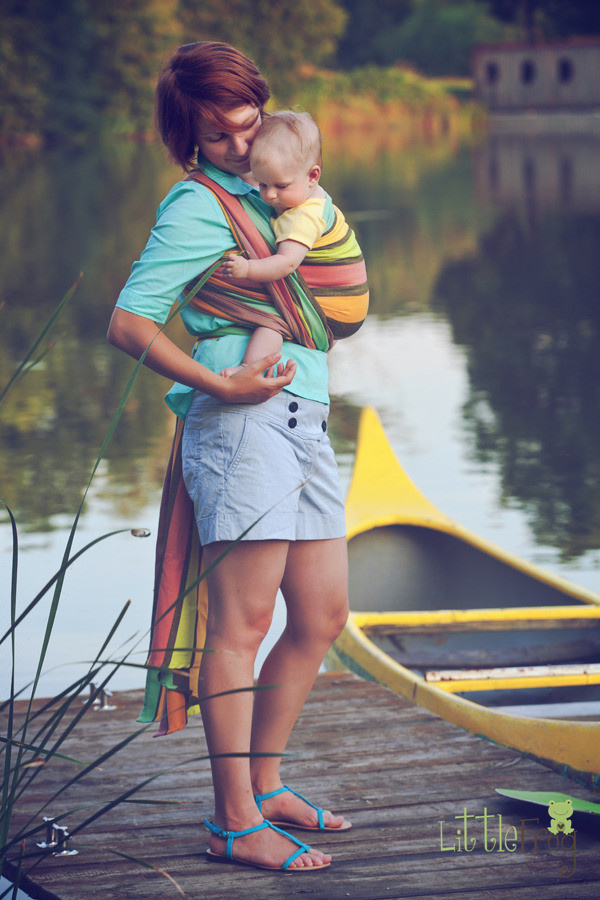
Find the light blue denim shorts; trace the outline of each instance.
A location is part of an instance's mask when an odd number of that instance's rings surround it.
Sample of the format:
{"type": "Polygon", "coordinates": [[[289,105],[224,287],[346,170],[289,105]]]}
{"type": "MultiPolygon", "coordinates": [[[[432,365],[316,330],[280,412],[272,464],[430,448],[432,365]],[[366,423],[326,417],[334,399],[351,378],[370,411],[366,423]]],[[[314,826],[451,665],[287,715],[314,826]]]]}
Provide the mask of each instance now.
{"type": "Polygon", "coordinates": [[[336,462],[327,432],[328,405],[281,392],[267,401],[259,405],[224,404],[204,394],[196,394],[186,418],[182,445],[183,473],[187,489],[193,501],[200,540],[203,545],[216,541],[232,541],[244,533],[243,540],[315,540],[343,537],[346,533],[345,515],[336,462]]]}

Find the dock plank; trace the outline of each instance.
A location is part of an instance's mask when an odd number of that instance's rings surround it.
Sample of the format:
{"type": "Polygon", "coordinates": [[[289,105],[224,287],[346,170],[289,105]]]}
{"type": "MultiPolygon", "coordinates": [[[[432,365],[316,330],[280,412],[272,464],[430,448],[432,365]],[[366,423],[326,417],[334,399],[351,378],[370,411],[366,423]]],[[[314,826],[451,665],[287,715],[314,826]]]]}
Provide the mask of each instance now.
{"type": "MultiPolygon", "coordinates": [[[[118,900],[148,900],[181,896],[174,884],[158,873],[117,856],[112,849],[140,858],[168,872],[189,898],[265,898],[302,895],[327,900],[380,900],[385,897],[472,900],[487,898],[519,900],[600,898],[600,829],[591,818],[574,814],[575,848],[566,836],[556,839],[547,832],[548,817],[543,808],[525,806],[495,793],[495,787],[531,790],[557,790],[597,801],[598,796],[511,750],[493,745],[416,707],[381,686],[341,673],[321,674],[292,735],[284,764],[285,780],[322,805],[343,813],[353,821],[353,830],[339,834],[310,835],[311,842],[333,854],[334,862],[326,871],[295,874],[270,874],[246,867],[210,862],[204,854],[208,836],[200,823],[211,811],[212,794],[208,761],[189,762],[158,777],[135,796],[141,799],[179,801],[171,805],[121,804],[70,839],[79,855],[65,858],[44,857],[29,874],[28,892],[42,900],[81,900],[95,895],[118,900]],[[488,816],[489,832],[486,846],[483,819],[467,819],[472,850],[464,850],[464,812],[469,816],[488,816]],[[506,845],[506,836],[520,836],[512,852],[506,845]],[[491,843],[501,835],[505,846],[491,843]]],[[[43,814],[58,814],[86,803],[100,804],[170,765],[205,756],[206,746],[200,721],[196,718],[181,733],[157,739],[147,729],[128,748],[64,792],[42,812],[43,805],[78,769],[71,763],[56,761],[41,770],[19,802],[12,833],[31,819],[38,824],[43,814]]],[[[60,751],[87,762],[141,727],[134,722],[141,704],[141,691],[116,694],[116,711],[87,713],[60,751]]],[[[73,812],[66,821],[73,830],[91,811],[73,812]]],[[[28,854],[36,849],[32,837],[25,844],[28,854]]]]}

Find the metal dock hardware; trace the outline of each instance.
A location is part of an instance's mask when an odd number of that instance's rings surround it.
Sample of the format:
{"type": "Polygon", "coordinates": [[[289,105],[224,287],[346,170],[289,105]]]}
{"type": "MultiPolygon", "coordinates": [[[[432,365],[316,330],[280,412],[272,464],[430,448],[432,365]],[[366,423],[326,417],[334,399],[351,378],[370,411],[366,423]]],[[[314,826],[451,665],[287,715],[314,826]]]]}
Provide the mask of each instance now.
{"type": "Polygon", "coordinates": [[[46,824],[46,840],[42,842],[38,842],[37,846],[42,849],[52,849],[52,855],[56,857],[78,855],[78,851],[74,849],[69,849],[68,844],[69,837],[68,826],[62,826],[57,824],[54,817],[48,817],[44,816],[43,820],[46,824]]]}
{"type": "Polygon", "coordinates": [[[92,707],[95,711],[114,711],[118,706],[110,704],[109,699],[113,696],[111,691],[107,688],[97,688],[95,683],[90,682],[90,696],[93,698],[92,707]]]}

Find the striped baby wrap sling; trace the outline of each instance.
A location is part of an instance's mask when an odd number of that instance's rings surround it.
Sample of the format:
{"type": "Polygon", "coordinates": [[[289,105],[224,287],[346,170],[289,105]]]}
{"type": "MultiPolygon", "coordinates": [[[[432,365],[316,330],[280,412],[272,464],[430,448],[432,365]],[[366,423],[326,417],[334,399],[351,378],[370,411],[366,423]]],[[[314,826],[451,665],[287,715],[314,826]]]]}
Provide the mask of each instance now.
{"type": "MultiPolygon", "coordinates": [[[[162,494],[156,551],[154,597],[144,705],[138,721],[159,721],[157,735],[172,733],[185,726],[189,716],[199,712],[199,670],[205,642],[208,601],[206,582],[202,574],[202,552],[195,523],[194,509],[183,480],[181,448],[184,422],[178,418],[162,494]]],[[[317,290],[329,290],[332,267],[326,272],[322,254],[318,263],[308,263],[304,274],[296,273],[272,284],[260,284],[242,279],[225,279],[217,268],[194,296],[197,278],[182,291],[192,308],[227,321],[226,325],[197,336],[200,340],[249,331],[260,325],[275,329],[285,340],[323,351],[331,346],[333,335],[326,315],[305,281],[312,265],[320,273],[317,290]]],[[[252,259],[271,255],[275,244],[269,224],[248,199],[230,194],[198,169],[187,175],[212,191],[225,215],[238,249],[252,259]]],[[[339,249],[343,226],[336,228],[337,216],[328,240],[339,249]]]]}
{"type": "Polygon", "coordinates": [[[367,315],[369,298],[365,261],[354,232],[348,225],[342,212],[334,206],[335,219],[331,227],[325,231],[308,252],[298,270],[304,284],[324,314],[334,338],[339,339],[352,335],[361,327],[367,315]]]}

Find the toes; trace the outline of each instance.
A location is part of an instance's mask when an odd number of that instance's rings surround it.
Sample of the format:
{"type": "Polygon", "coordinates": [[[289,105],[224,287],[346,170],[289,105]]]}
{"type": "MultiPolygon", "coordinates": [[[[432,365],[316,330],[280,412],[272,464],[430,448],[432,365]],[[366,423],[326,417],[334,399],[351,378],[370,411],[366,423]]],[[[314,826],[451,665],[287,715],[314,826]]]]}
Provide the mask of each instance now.
{"type": "Polygon", "coordinates": [[[322,853],[311,848],[311,854],[303,853],[290,864],[290,867],[298,868],[309,867],[322,867],[331,861],[331,856],[322,853]]]}
{"type": "Polygon", "coordinates": [[[347,821],[343,815],[335,815],[330,810],[326,810],[324,816],[325,825],[330,828],[343,830],[344,826],[350,827],[351,823],[347,821]]]}
{"type": "Polygon", "coordinates": [[[337,815],[333,814],[330,810],[325,810],[324,820],[325,818],[325,824],[331,827],[341,827],[344,822],[344,817],[341,815],[337,815]]]}

